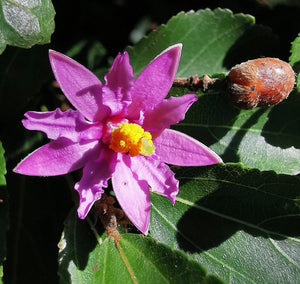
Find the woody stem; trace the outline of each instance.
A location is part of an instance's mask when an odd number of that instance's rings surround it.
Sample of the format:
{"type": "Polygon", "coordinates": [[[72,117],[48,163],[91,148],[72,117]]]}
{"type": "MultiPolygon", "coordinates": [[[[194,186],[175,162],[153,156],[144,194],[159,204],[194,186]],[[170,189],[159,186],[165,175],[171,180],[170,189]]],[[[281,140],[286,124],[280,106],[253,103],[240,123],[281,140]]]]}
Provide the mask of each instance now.
{"type": "Polygon", "coordinates": [[[175,78],[173,83],[173,87],[184,87],[193,91],[199,90],[199,88],[202,92],[206,92],[208,89],[215,88],[224,82],[225,78],[210,78],[208,75],[204,74],[202,78],[200,78],[196,75],[190,76],[191,77],[179,78],[175,78]]]}

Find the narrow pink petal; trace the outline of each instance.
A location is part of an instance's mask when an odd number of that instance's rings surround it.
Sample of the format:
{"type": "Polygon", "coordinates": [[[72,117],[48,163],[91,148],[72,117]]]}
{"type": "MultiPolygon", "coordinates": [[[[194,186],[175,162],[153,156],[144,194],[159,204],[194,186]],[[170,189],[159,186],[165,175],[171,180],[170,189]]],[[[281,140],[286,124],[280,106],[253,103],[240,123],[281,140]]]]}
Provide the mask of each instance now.
{"type": "Polygon", "coordinates": [[[89,121],[99,121],[109,114],[109,109],[102,105],[102,101],[101,90],[102,84],[98,78],[91,72],[79,63],[60,53],[55,51],[49,51],[49,57],[53,72],[62,91],[75,108],[85,116],[89,121]]]}
{"type": "Polygon", "coordinates": [[[131,101],[130,89],[132,88],[134,79],[133,72],[132,68],[129,62],[129,57],[127,52],[124,52],[124,54],[119,54],[115,59],[109,72],[105,76],[106,83],[103,89],[103,104],[107,106],[111,109],[111,115],[115,115],[125,110],[131,101]]]}
{"type": "Polygon", "coordinates": [[[122,53],[124,54],[118,54],[113,63],[109,71],[105,76],[106,85],[112,90],[116,90],[119,88],[121,88],[128,91],[132,86],[134,79],[132,67],[129,62],[129,56],[127,52],[122,53]]]}
{"type": "Polygon", "coordinates": [[[101,197],[102,193],[104,193],[104,191],[102,188],[98,188],[94,187],[92,188],[88,188],[80,192],[80,202],[79,206],[77,210],[78,217],[81,219],[84,219],[89,212],[91,208],[95,201],[99,200],[101,197]]]}
{"type": "Polygon", "coordinates": [[[179,191],[178,184],[179,183],[177,179],[175,179],[174,174],[169,167],[159,160],[156,155],[153,155],[148,157],[139,155],[141,156],[131,157],[131,168],[133,172],[137,174],[139,180],[146,180],[149,185],[151,186],[151,190],[170,199],[173,204],[175,203],[175,199],[179,191]]]}
{"type": "Polygon", "coordinates": [[[184,119],[186,113],[191,104],[197,100],[196,95],[194,94],[187,94],[180,97],[171,97],[167,99],[162,101],[154,110],[146,115],[143,126],[144,129],[152,131],[159,131],[169,127],[174,124],[175,124],[184,119]]]}
{"type": "Polygon", "coordinates": [[[130,166],[130,157],[127,155],[118,152],[118,160],[116,166],[115,171],[112,176],[112,183],[115,194],[118,201],[121,207],[125,213],[131,221],[139,230],[145,234],[147,234],[149,225],[151,204],[150,199],[149,187],[146,181],[138,180],[135,174],[131,171],[130,166]]]}
{"type": "Polygon", "coordinates": [[[27,119],[22,120],[24,127],[30,130],[35,130],[42,131],[46,134],[49,139],[55,140],[60,137],[64,137],[69,139],[75,142],[82,140],[93,140],[100,139],[102,134],[102,125],[89,123],[84,119],[83,115],[78,112],[71,109],[63,112],[59,109],[54,110],[56,111],[44,112],[36,112],[30,111],[24,114],[27,119]]]}
{"type": "Polygon", "coordinates": [[[201,166],[214,164],[222,162],[222,160],[219,156],[206,146],[200,142],[193,138],[187,135],[177,131],[169,129],[165,129],[154,141],[155,148],[155,153],[159,156],[162,161],[169,164],[181,166],[201,166]]]}
{"type": "Polygon", "coordinates": [[[128,113],[129,113],[131,117],[137,117],[139,114],[139,110],[142,109],[146,111],[152,109],[161,102],[167,95],[171,87],[174,80],[178,65],[182,48],[182,44],[176,44],[171,46],[165,50],[152,61],[140,74],[136,79],[132,91],[132,102],[128,109],[128,113]]]}
{"type": "Polygon", "coordinates": [[[73,171],[83,167],[87,161],[99,154],[99,142],[95,141],[83,144],[77,143],[62,137],[41,147],[30,154],[15,167],[14,172],[21,174],[35,176],[51,176],[62,175],[73,171]]]}
{"type": "Polygon", "coordinates": [[[83,175],[80,181],[76,184],[74,189],[78,191],[80,198],[80,202],[78,210],[77,210],[79,218],[84,219],[88,213],[90,209],[96,200],[100,199],[102,193],[104,192],[102,188],[107,187],[107,183],[115,169],[116,159],[116,153],[108,149],[102,148],[99,158],[96,160],[89,161],[83,168],[83,175]]]}

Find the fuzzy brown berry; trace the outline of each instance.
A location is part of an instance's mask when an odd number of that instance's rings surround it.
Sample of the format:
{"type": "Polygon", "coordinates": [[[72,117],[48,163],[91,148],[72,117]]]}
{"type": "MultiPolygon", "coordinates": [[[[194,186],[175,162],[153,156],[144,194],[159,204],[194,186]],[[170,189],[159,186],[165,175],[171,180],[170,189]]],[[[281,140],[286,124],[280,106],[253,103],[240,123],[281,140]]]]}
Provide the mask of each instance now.
{"type": "Polygon", "coordinates": [[[250,60],[235,66],[231,69],[227,77],[227,92],[233,104],[242,109],[251,109],[257,106],[268,106],[276,104],[288,97],[294,86],[295,82],[295,75],[293,70],[289,64],[276,58],[259,58],[261,59],[250,60]]]}

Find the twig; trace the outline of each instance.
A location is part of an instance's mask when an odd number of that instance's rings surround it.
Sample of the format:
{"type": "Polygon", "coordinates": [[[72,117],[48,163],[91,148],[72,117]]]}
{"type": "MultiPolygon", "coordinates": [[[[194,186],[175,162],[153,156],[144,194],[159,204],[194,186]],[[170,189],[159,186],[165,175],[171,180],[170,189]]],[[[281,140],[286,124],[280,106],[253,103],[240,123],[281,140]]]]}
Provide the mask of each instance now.
{"type": "Polygon", "coordinates": [[[105,229],[108,237],[113,237],[116,243],[120,242],[121,237],[117,229],[118,225],[119,224],[123,225],[126,229],[126,226],[131,223],[130,222],[128,218],[122,210],[113,206],[115,202],[114,198],[105,194],[102,194],[101,199],[95,202],[94,207],[95,214],[95,218],[99,218],[105,229]]]}
{"type": "Polygon", "coordinates": [[[224,78],[210,78],[208,75],[204,74],[202,78],[200,78],[196,75],[184,78],[175,78],[173,83],[173,87],[184,87],[189,89],[193,91],[199,90],[199,89],[205,93],[208,89],[213,88],[219,87],[220,83],[224,82],[224,78]]]}

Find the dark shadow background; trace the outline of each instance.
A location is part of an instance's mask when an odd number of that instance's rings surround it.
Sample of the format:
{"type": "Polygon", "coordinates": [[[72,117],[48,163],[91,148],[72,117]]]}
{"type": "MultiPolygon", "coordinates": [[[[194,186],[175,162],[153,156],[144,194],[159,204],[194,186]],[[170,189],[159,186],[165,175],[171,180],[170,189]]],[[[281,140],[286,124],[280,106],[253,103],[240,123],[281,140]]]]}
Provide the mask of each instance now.
{"type": "MultiPolygon", "coordinates": [[[[18,101],[12,101],[12,109],[7,112],[5,117],[0,114],[0,137],[6,150],[7,168],[7,188],[9,196],[9,222],[7,258],[4,268],[5,282],[10,284],[23,283],[49,283],[53,284],[58,283],[57,266],[58,243],[61,236],[64,220],[73,204],[68,183],[63,177],[40,178],[36,177],[26,177],[13,174],[12,170],[21,158],[25,157],[26,152],[17,152],[26,137],[20,137],[19,133],[31,136],[32,145],[27,145],[27,151],[34,149],[48,141],[43,137],[24,130],[18,131],[22,126],[20,121],[26,108],[33,110],[32,106],[39,106],[43,104],[54,108],[64,103],[49,78],[47,83],[41,86],[41,90],[29,88],[26,92],[32,94],[27,101],[24,109],[18,107],[18,101]]],[[[300,29],[300,8],[295,7],[279,6],[271,9],[258,3],[254,0],[222,0],[188,1],[169,0],[165,1],[109,0],[104,1],[98,0],[79,1],[69,0],[53,0],[56,13],[55,21],[56,27],[51,44],[43,47],[33,47],[41,53],[41,58],[47,59],[46,54],[48,47],[64,53],[69,50],[78,42],[84,39],[89,42],[100,41],[106,50],[106,56],[100,64],[105,65],[128,45],[133,45],[129,38],[130,33],[142,19],[146,17],[150,20],[149,31],[156,25],[165,23],[178,12],[208,8],[214,9],[218,7],[231,9],[235,13],[247,13],[253,15],[256,19],[256,23],[269,26],[278,37],[280,44],[274,55],[288,62],[290,44],[296,37],[300,29]]],[[[15,66],[14,74],[16,78],[10,81],[21,90],[23,86],[19,79],[24,72],[22,67],[30,63],[30,52],[22,49],[22,59],[20,66],[15,66]]],[[[19,52],[9,46],[1,57],[1,61],[7,57],[18,56],[19,52]]],[[[41,70],[35,70],[30,79],[35,82],[40,79],[41,70]]],[[[235,56],[236,63],[245,58],[240,54],[235,54],[233,49],[231,56],[235,56]]],[[[201,246],[208,248],[214,245],[207,238],[201,246]]],[[[79,60],[82,64],[86,64],[86,59],[83,55],[79,60]]],[[[221,240],[228,235],[231,231],[219,236],[221,240]]],[[[53,78],[49,64],[48,77],[53,78]]],[[[200,202],[210,202],[210,200],[204,200],[200,202]]],[[[187,222],[181,225],[186,226],[187,222]]]]}
{"type": "Polygon", "coordinates": [[[280,37],[281,47],[277,56],[284,60],[288,60],[290,44],[295,38],[299,32],[300,24],[298,18],[300,9],[295,7],[279,6],[272,9],[259,4],[254,0],[246,0],[242,1],[232,0],[211,0],[199,1],[195,0],[181,1],[160,1],[156,0],[148,1],[124,0],[101,1],[97,0],[81,1],[57,1],[53,1],[56,11],[56,30],[52,37],[52,42],[51,46],[59,48],[62,52],[68,49],[81,38],[94,39],[100,40],[110,55],[115,56],[117,52],[124,48],[130,43],[128,39],[129,34],[139,21],[144,17],[149,17],[154,24],[159,24],[166,23],[168,19],[181,11],[197,10],[207,8],[213,9],[218,7],[231,9],[234,13],[247,13],[253,15],[256,19],[256,23],[268,26],[280,37]]]}

